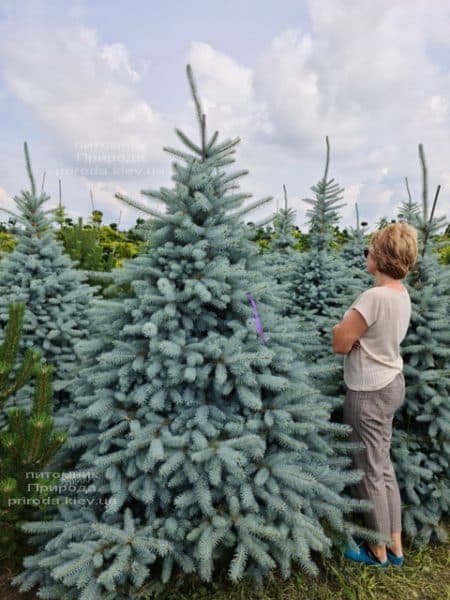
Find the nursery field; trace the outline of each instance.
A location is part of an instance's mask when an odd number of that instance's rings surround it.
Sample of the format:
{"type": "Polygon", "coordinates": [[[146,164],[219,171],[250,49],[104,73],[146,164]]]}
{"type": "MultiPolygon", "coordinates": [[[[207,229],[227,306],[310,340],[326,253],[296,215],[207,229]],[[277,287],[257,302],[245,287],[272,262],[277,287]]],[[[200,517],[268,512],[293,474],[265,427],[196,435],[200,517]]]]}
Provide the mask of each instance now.
{"type": "MultiPolygon", "coordinates": [[[[43,598],[50,600],[251,599],[450,600],[450,230],[447,218],[434,216],[440,185],[430,208],[424,147],[418,144],[423,188],[421,205],[409,194],[389,223],[383,217],[370,233],[355,204],[355,228],[339,229],[342,189],[330,175],[330,143],[327,136],[324,174],[311,189],[308,232],[300,232],[284,185],[284,208],[256,223],[243,219],[272,198],[243,203],[251,194],[240,192],[236,180],[248,172],[228,172],[239,138],[219,141],[218,131],[209,136],[190,65],[186,66],[200,132],[198,143],[175,129],[184,149],[163,148],[175,158],[171,187],[141,192],[165,204],[165,211],[118,193],[115,197],[147,216],[128,231],[102,224],[102,213],[94,209],[88,222],[67,220],[61,200],[56,210],[43,189],[38,193],[26,142],[23,147],[30,187],[14,197],[16,210],[2,226],[0,270],[0,600],[43,598]],[[343,360],[358,349],[360,333],[349,343],[334,344],[333,331],[353,302],[374,284],[372,275],[403,281],[411,313],[395,353],[401,352],[406,391],[393,420],[390,454],[401,497],[405,565],[378,570],[344,558],[343,549],[361,540],[379,544],[383,535],[369,528],[361,514],[372,506],[349,491],[365,474],[352,466],[352,453],[361,446],[347,438],[353,429],[341,420],[344,397],[343,360]],[[386,231],[398,245],[388,253],[375,246],[386,231]]],[[[378,320],[378,338],[384,337],[388,325],[374,314],[370,326],[378,320]]]]}

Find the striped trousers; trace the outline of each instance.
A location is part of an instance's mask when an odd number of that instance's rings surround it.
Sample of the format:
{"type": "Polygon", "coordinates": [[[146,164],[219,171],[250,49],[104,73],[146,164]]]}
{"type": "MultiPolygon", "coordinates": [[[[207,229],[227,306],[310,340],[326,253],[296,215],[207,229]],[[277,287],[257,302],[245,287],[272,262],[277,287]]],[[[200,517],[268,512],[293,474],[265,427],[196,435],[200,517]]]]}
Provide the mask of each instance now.
{"type": "Polygon", "coordinates": [[[352,432],[348,440],[361,442],[365,445],[362,450],[352,451],[353,468],[364,470],[364,476],[358,483],[352,486],[351,491],[354,497],[371,501],[374,509],[362,514],[367,527],[389,537],[392,532],[398,532],[402,530],[401,513],[401,497],[394,469],[390,457],[390,448],[394,413],[405,401],[405,382],[403,372],[399,372],[389,384],[379,390],[367,391],[355,391],[347,387],[343,410],[343,422],[352,426],[352,432]]]}

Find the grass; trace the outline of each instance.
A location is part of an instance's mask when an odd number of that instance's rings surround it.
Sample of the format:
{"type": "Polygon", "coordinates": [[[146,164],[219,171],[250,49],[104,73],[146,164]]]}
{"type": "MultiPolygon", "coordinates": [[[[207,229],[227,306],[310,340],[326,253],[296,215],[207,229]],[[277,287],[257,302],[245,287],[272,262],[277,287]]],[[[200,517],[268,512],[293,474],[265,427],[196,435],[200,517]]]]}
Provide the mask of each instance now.
{"type": "MultiPolygon", "coordinates": [[[[164,600],[337,600],[450,600],[450,543],[440,544],[433,543],[416,549],[404,544],[405,564],[400,568],[390,567],[384,570],[355,563],[343,557],[337,548],[333,551],[333,560],[325,559],[319,554],[315,561],[320,569],[320,574],[315,578],[308,576],[298,568],[286,582],[276,571],[267,581],[263,590],[259,592],[250,580],[244,578],[238,585],[232,585],[225,575],[218,577],[212,584],[205,584],[196,576],[178,576],[157,599],[164,600]]],[[[21,595],[15,587],[9,587],[9,580],[14,574],[4,568],[0,573],[0,600],[37,600],[37,596],[30,592],[21,595]]],[[[145,586],[140,595],[140,600],[150,600],[156,597],[151,591],[145,592],[145,586]]],[[[450,521],[446,525],[446,529],[450,534],[450,521]]]]}

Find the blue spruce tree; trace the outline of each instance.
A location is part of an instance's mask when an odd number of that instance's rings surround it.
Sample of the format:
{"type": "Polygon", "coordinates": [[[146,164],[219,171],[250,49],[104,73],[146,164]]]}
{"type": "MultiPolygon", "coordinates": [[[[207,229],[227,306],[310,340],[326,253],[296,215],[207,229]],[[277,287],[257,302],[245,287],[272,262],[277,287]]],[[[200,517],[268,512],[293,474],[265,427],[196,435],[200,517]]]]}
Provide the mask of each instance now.
{"type": "MultiPolygon", "coordinates": [[[[78,361],[74,349],[77,342],[88,336],[87,310],[93,295],[93,288],[85,284],[83,273],[76,270],[70,258],[63,253],[63,248],[55,239],[51,225],[54,219],[53,210],[44,210],[43,206],[50,198],[45,192],[37,193],[26,142],[24,146],[27,170],[31,187],[31,191],[22,191],[20,195],[14,197],[18,210],[18,214],[2,209],[12,215],[19,225],[16,234],[16,245],[13,252],[4,254],[0,262],[0,331],[5,329],[8,318],[9,303],[13,301],[24,302],[27,306],[18,356],[18,360],[22,359],[28,347],[40,347],[44,359],[55,366],[53,385],[53,410],[55,425],[59,427],[65,424],[60,419],[60,409],[72,402],[73,382],[78,370],[78,361]]],[[[31,384],[27,384],[7,401],[5,410],[17,405],[29,413],[31,409],[33,396],[31,384]]],[[[5,425],[4,415],[0,415],[0,428],[5,425]]]]}
{"type": "Polygon", "coordinates": [[[293,248],[296,241],[293,235],[293,230],[296,213],[294,209],[288,206],[287,192],[285,185],[283,185],[284,199],[284,207],[277,210],[272,218],[273,232],[268,249],[262,255],[266,265],[265,273],[274,278],[279,285],[278,290],[278,296],[280,300],[279,314],[287,315],[292,313],[290,289],[291,285],[290,280],[294,263],[293,253],[298,254],[293,248]]]}
{"type": "Polygon", "coordinates": [[[348,242],[343,247],[341,255],[348,269],[354,274],[356,279],[361,281],[360,286],[362,288],[367,288],[371,286],[373,282],[372,276],[367,272],[366,265],[366,260],[364,256],[364,249],[366,246],[366,241],[364,229],[360,223],[358,206],[355,202],[356,220],[356,228],[350,228],[350,234],[348,242]]]}
{"type": "Polygon", "coordinates": [[[271,245],[271,250],[288,252],[295,245],[295,238],[293,235],[293,230],[295,223],[296,212],[292,207],[288,207],[287,191],[285,185],[283,185],[284,203],[284,208],[280,208],[275,214],[273,219],[274,235],[271,245]]]}
{"type": "Polygon", "coordinates": [[[422,169],[423,192],[422,197],[422,214],[411,210],[411,198],[405,214],[408,220],[418,231],[419,256],[414,269],[404,280],[411,297],[412,311],[410,327],[401,347],[406,385],[406,398],[402,409],[397,413],[393,427],[392,453],[403,503],[403,527],[408,536],[413,539],[416,545],[427,543],[434,538],[445,542],[447,536],[441,520],[450,512],[450,333],[449,325],[450,308],[450,270],[447,266],[439,264],[437,255],[432,251],[437,244],[433,240],[433,236],[446,222],[444,217],[434,218],[437,195],[430,215],[428,208],[427,173],[423,146],[419,145],[419,152],[422,169]]]}
{"type": "Polygon", "coordinates": [[[401,203],[397,216],[399,220],[405,221],[412,226],[418,225],[416,218],[420,212],[420,208],[418,203],[413,201],[412,198],[407,177],[405,177],[405,183],[407,191],[408,196],[408,200],[401,203]]]}
{"type": "Polygon", "coordinates": [[[328,179],[330,156],[330,146],[326,136],[326,161],[324,174],[317,184],[310,189],[314,192],[314,198],[304,199],[313,207],[305,212],[309,217],[310,251],[292,254],[293,264],[289,277],[291,305],[291,314],[302,319],[304,331],[314,331],[320,342],[311,344],[305,354],[305,359],[312,363],[319,363],[331,369],[318,374],[316,381],[319,388],[332,397],[342,397],[344,392],[342,356],[331,353],[332,337],[332,326],[341,320],[345,311],[363,289],[361,277],[348,269],[341,255],[332,248],[334,229],[340,218],[338,209],[344,205],[338,203],[342,198],[341,194],[343,190],[333,179],[328,179]]]}
{"type": "Polygon", "coordinates": [[[353,542],[356,532],[369,539],[378,539],[375,533],[354,524],[345,514],[366,509],[369,505],[342,494],[345,485],[360,480],[361,471],[348,471],[350,443],[344,439],[350,427],[329,421],[329,402],[310,382],[313,367],[301,361],[303,346],[297,342],[296,321],[279,316],[273,308],[276,282],[263,273],[264,265],[240,218],[266,199],[239,208],[245,195],[236,191],[235,181],[243,172],[227,173],[223,167],[232,163],[238,138],[219,143],[217,131],[209,139],[189,64],[187,72],[199,119],[201,138],[199,145],[177,130],[186,150],[166,149],[178,159],[173,163],[175,188],[144,193],[165,203],[165,215],[130,199],[125,200],[155,218],[150,251],[142,253],[114,274],[122,295],[104,311],[98,300],[98,331],[103,332],[108,311],[110,334],[78,344],[78,352],[86,354],[77,399],[78,415],[72,432],[73,444],[84,448],[76,469],[92,472],[94,485],[75,494],[73,506],[59,506],[53,522],[26,523],[24,527],[41,550],[25,560],[25,571],[15,579],[23,591],[39,583],[42,597],[84,600],[124,600],[135,596],[147,584],[151,589],[170,580],[175,570],[197,574],[208,582],[219,563],[235,582],[247,572],[260,582],[277,565],[286,578],[296,562],[310,575],[319,573],[311,552],[329,554],[333,542],[353,542]]]}

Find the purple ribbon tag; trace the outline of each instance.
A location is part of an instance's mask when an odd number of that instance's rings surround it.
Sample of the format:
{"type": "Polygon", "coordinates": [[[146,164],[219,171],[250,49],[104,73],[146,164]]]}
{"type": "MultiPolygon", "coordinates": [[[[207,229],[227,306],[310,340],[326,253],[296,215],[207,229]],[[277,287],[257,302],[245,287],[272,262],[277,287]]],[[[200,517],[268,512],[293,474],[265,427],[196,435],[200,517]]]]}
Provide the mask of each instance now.
{"type": "Polygon", "coordinates": [[[250,303],[255,321],[256,329],[261,338],[263,344],[266,344],[266,340],[265,340],[262,322],[258,312],[256,303],[253,296],[250,292],[247,292],[247,297],[250,303]]]}

